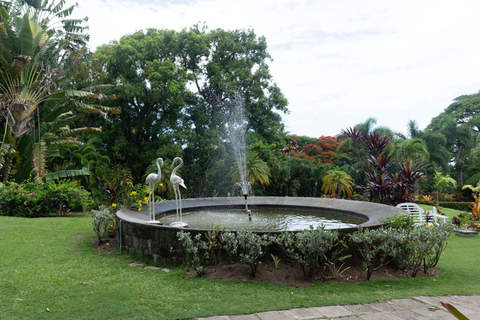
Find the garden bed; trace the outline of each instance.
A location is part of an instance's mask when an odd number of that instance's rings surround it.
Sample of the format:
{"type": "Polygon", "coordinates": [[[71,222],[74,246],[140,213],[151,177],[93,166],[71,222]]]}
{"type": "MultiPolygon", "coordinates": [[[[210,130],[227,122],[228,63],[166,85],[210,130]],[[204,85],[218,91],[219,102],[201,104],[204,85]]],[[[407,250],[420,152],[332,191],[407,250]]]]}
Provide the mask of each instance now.
{"type": "MultiPolygon", "coordinates": [[[[353,266],[336,278],[331,278],[323,279],[317,276],[310,278],[304,276],[302,269],[293,263],[281,261],[278,268],[275,267],[273,262],[267,262],[260,264],[255,277],[251,277],[249,266],[241,263],[223,262],[215,267],[211,266],[205,268],[205,274],[204,278],[221,280],[226,281],[243,281],[266,282],[297,287],[306,287],[323,282],[342,282],[357,283],[366,281],[365,270],[360,266],[353,266]]],[[[400,272],[396,268],[385,266],[378,270],[372,275],[371,280],[381,280],[404,279],[411,277],[407,274],[400,272]]],[[[418,272],[417,277],[435,277],[441,275],[441,271],[437,268],[430,268],[427,275],[422,272],[418,272]]],[[[188,269],[186,273],[188,277],[197,277],[196,271],[188,269]]]]}

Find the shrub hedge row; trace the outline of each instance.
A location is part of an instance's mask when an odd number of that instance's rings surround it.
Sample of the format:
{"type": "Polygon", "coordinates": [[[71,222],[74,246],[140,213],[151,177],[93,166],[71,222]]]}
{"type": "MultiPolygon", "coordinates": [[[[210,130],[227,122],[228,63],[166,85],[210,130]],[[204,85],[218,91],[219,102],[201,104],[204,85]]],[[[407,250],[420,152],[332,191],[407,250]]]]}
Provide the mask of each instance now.
{"type": "Polygon", "coordinates": [[[30,182],[19,184],[12,183],[7,185],[0,184],[0,215],[28,217],[42,217],[64,215],[71,211],[85,211],[91,203],[91,198],[90,193],[79,186],[73,181],[46,181],[42,183],[30,182]]]}

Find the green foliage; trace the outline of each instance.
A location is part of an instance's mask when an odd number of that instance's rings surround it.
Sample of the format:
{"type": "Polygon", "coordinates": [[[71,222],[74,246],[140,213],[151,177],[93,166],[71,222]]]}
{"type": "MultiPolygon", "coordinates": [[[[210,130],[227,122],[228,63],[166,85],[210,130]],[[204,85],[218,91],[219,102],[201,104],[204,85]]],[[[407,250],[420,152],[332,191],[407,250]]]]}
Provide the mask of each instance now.
{"type": "Polygon", "coordinates": [[[271,238],[266,235],[261,235],[248,231],[240,231],[236,233],[230,232],[225,232],[222,237],[224,247],[231,256],[238,257],[243,262],[249,265],[251,270],[251,276],[255,278],[256,271],[261,258],[266,254],[267,248],[272,242],[271,238]]]}
{"type": "Polygon", "coordinates": [[[446,247],[448,238],[453,228],[452,224],[442,224],[437,226],[431,225],[421,225],[416,227],[403,235],[404,242],[396,252],[395,259],[401,268],[410,274],[411,277],[415,277],[422,266],[425,274],[428,274],[428,269],[437,265],[441,254],[446,247]]]}
{"type": "Polygon", "coordinates": [[[413,218],[403,213],[399,213],[401,214],[396,214],[395,216],[387,218],[380,222],[384,223],[384,228],[391,229],[389,228],[398,229],[410,230],[414,228],[414,222],[415,222],[413,218]]]}
{"type": "Polygon", "coordinates": [[[106,174],[106,181],[105,192],[108,196],[110,203],[116,203],[121,205],[124,207],[130,207],[130,194],[133,189],[133,178],[130,169],[127,168],[121,165],[114,165],[106,174]]]}
{"type": "MultiPolygon", "coordinates": [[[[128,195],[128,207],[133,208],[137,208],[139,212],[140,211],[141,211],[143,205],[147,205],[148,204],[149,194],[149,187],[143,184],[137,184],[133,189],[128,195]]],[[[157,198],[156,198],[155,197],[156,201],[161,200],[157,198]]]]}
{"type": "Polygon", "coordinates": [[[88,113],[104,114],[119,111],[114,108],[100,107],[94,104],[107,97],[98,93],[99,87],[91,86],[92,76],[88,59],[89,55],[85,47],[88,40],[86,19],[74,19],[70,17],[76,5],[65,6],[65,1],[12,1],[12,5],[1,6],[0,22],[3,31],[0,40],[0,99],[0,117],[6,120],[0,123],[1,131],[5,133],[2,143],[7,142],[13,152],[9,154],[0,153],[0,158],[7,157],[7,165],[2,168],[3,182],[8,181],[11,177],[20,182],[29,179],[33,170],[37,181],[48,174],[54,178],[61,178],[77,176],[88,176],[90,167],[73,159],[66,159],[69,151],[82,149],[84,135],[101,129],[81,125],[80,117],[88,113]]]}
{"type": "Polygon", "coordinates": [[[207,239],[206,243],[208,250],[208,258],[209,262],[216,266],[222,259],[222,246],[223,248],[222,240],[225,229],[221,230],[219,225],[215,225],[212,229],[207,231],[205,235],[206,239],[207,239]]]}
{"type": "Polygon", "coordinates": [[[326,266],[328,260],[327,256],[339,243],[338,231],[325,230],[324,226],[320,226],[315,229],[311,226],[310,228],[297,233],[286,232],[281,234],[276,241],[288,256],[303,268],[304,275],[312,278],[314,275],[316,270],[319,270],[321,277],[325,276],[323,272],[326,266]]]}
{"type": "Polygon", "coordinates": [[[279,267],[279,263],[280,265],[281,258],[278,257],[278,256],[271,254],[272,259],[274,263],[275,269],[278,269],[279,267]]]}
{"type": "Polygon", "coordinates": [[[370,280],[372,273],[376,270],[390,262],[397,253],[400,244],[404,242],[402,238],[403,233],[402,229],[388,229],[381,228],[377,229],[369,229],[356,231],[350,235],[350,239],[355,247],[358,254],[362,257],[362,261],[366,274],[367,280],[370,280]]]}
{"type": "MultiPolygon", "coordinates": [[[[225,139],[226,125],[226,116],[232,109],[231,102],[238,91],[242,94],[245,104],[247,122],[248,142],[265,141],[272,143],[281,142],[283,131],[280,115],[274,111],[286,111],[287,101],[271,78],[268,67],[269,56],[265,37],[259,37],[251,30],[214,30],[195,26],[190,29],[181,31],[149,29],[125,36],[118,41],[100,48],[95,52],[95,58],[98,63],[94,71],[102,75],[98,82],[123,84],[111,88],[108,93],[115,95],[116,99],[108,104],[121,107],[121,114],[102,124],[103,134],[107,151],[113,163],[121,163],[130,169],[135,183],[140,182],[146,168],[159,153],[165,159],[182,156],[186,164],[183,178],[193,186],[186,191],[188,196],[211,196],[214,189],[224,196],[231,189],[229,169],[233,166],[233,158],[229,157],[231,148],[229,139],[225,139]]],[[[269,168],[264,157],[253,158],[255,180],[268,185],[269,168]]]]}
{"type": "Polygon", "coordinates": [[[0,211],[2,215],[12,216],[35,217],[58,215],[63,215],[70,211],[85,211],[87,207],[91,202],[90,194],[82,188],[72,181],[46,181],[40,184],[32,182],[28,182],[21,184],[16,184],[12,183],[4,186],[0,189],[0,211]]]}
{"type": "Polygon", "coordinates": [[[386,225],[378,229],[372,230],[357,231],[350,236],[350,239],[354,245],[357,253],[362,257],[362,262],[365,268],[367,280],[369,280],[373,272],[379,268],[393,261],[401,271],[408,272],[411,277],[415,277],[422,266],[425,274],[427,274],[429,269],[436,266],[440,258],[441,254],[446,247],[448,238],[453,228],[451,224],[412,226],[410,221],[406,220],[401,214],[388,220],[386,225]]]}
{"type": "Polygon", "coordinates": [[[111,211],[112,208],[102,205],[96,210],[91,210],[91,214],[93,221],[92,220],[93,229],[97,236],[99,244],[102,242],[102,239],[108,238],[109,232],[115,230],[115,219],[111,211]]]}
{"type": "Polygon", "coordinates": [[[193,238],[189,232],[181,231],[177,233],[177,237],[184,249],[186,253],[186,258],[188,265],[194,269],[199,277],[202,277],[205,273],[205,254],[208,247],[206,243],[201,238],[201,234],[197,233],[193,238]]]}
{"type": "Polygon", "coordinates": [[[453,202],[439,201],[439,205],[442,207],[449,208],[461,211],[465,211],[466,212],[470,211],[469,204],[469,202],[453,202]]]}
{"type": "Polygon", "coordinates": [[[322,190],[325,194],[329,194],[333,196],[337,195],[341,196],[342,194],[350,197],[352,196],[354,183],[353,178],[344,171],[340,170],[332,170],[327,172],[327,173],[322,179],[323,183],[322,190]]]}

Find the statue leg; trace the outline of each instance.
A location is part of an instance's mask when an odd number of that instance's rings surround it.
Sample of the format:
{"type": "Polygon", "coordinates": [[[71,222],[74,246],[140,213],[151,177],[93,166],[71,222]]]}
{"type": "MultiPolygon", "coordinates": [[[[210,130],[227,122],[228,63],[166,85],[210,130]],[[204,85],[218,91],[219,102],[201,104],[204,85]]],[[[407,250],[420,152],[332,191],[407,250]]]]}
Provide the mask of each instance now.
{"type": "Polygon", "coordinates": [[[179,205],[180,221],[183,222],[182,219],[182,208],[181,195],[180,188],[178,188],[179,204],[179,205]]]}
{"type": "Polygon", "coordinates": [[[150,202],[150,207],[151,217],[151,221],[154,221],[155,220],[154,205],[154,192],[152,191],[151,199],[149,200],[150,202]]]}
{"type": "Polygon", "coordinates": [[[179,211],[178,196],[178,192],[177,187],[175,184],[174,187],[175,200],[176,206],[176,215],[178,221],[179,218],[179,211]]]}

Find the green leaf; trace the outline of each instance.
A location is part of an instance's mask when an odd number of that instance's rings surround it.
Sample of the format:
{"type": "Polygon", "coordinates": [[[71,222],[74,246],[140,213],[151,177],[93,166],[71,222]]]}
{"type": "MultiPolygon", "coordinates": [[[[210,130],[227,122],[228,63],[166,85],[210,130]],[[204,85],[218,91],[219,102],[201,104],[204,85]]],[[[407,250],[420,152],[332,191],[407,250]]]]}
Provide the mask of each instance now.
{"type": "Polygon", "coordinates": [[[445,302],[441,302],[442,306],[445,308],[453,315],[458,319],[461,320],[469,320],[469,319],[454,307],[450,304],[445,302]]]}
{"type": "Polygon", "coordinates": [[[44,177],[48,180],[60,179],[65,178],[81,176],[89,176],[90,172],[88,168],[81,168],[83,169],[75,170],[68,170],[58,171],[49,173],[44,177]]]}

